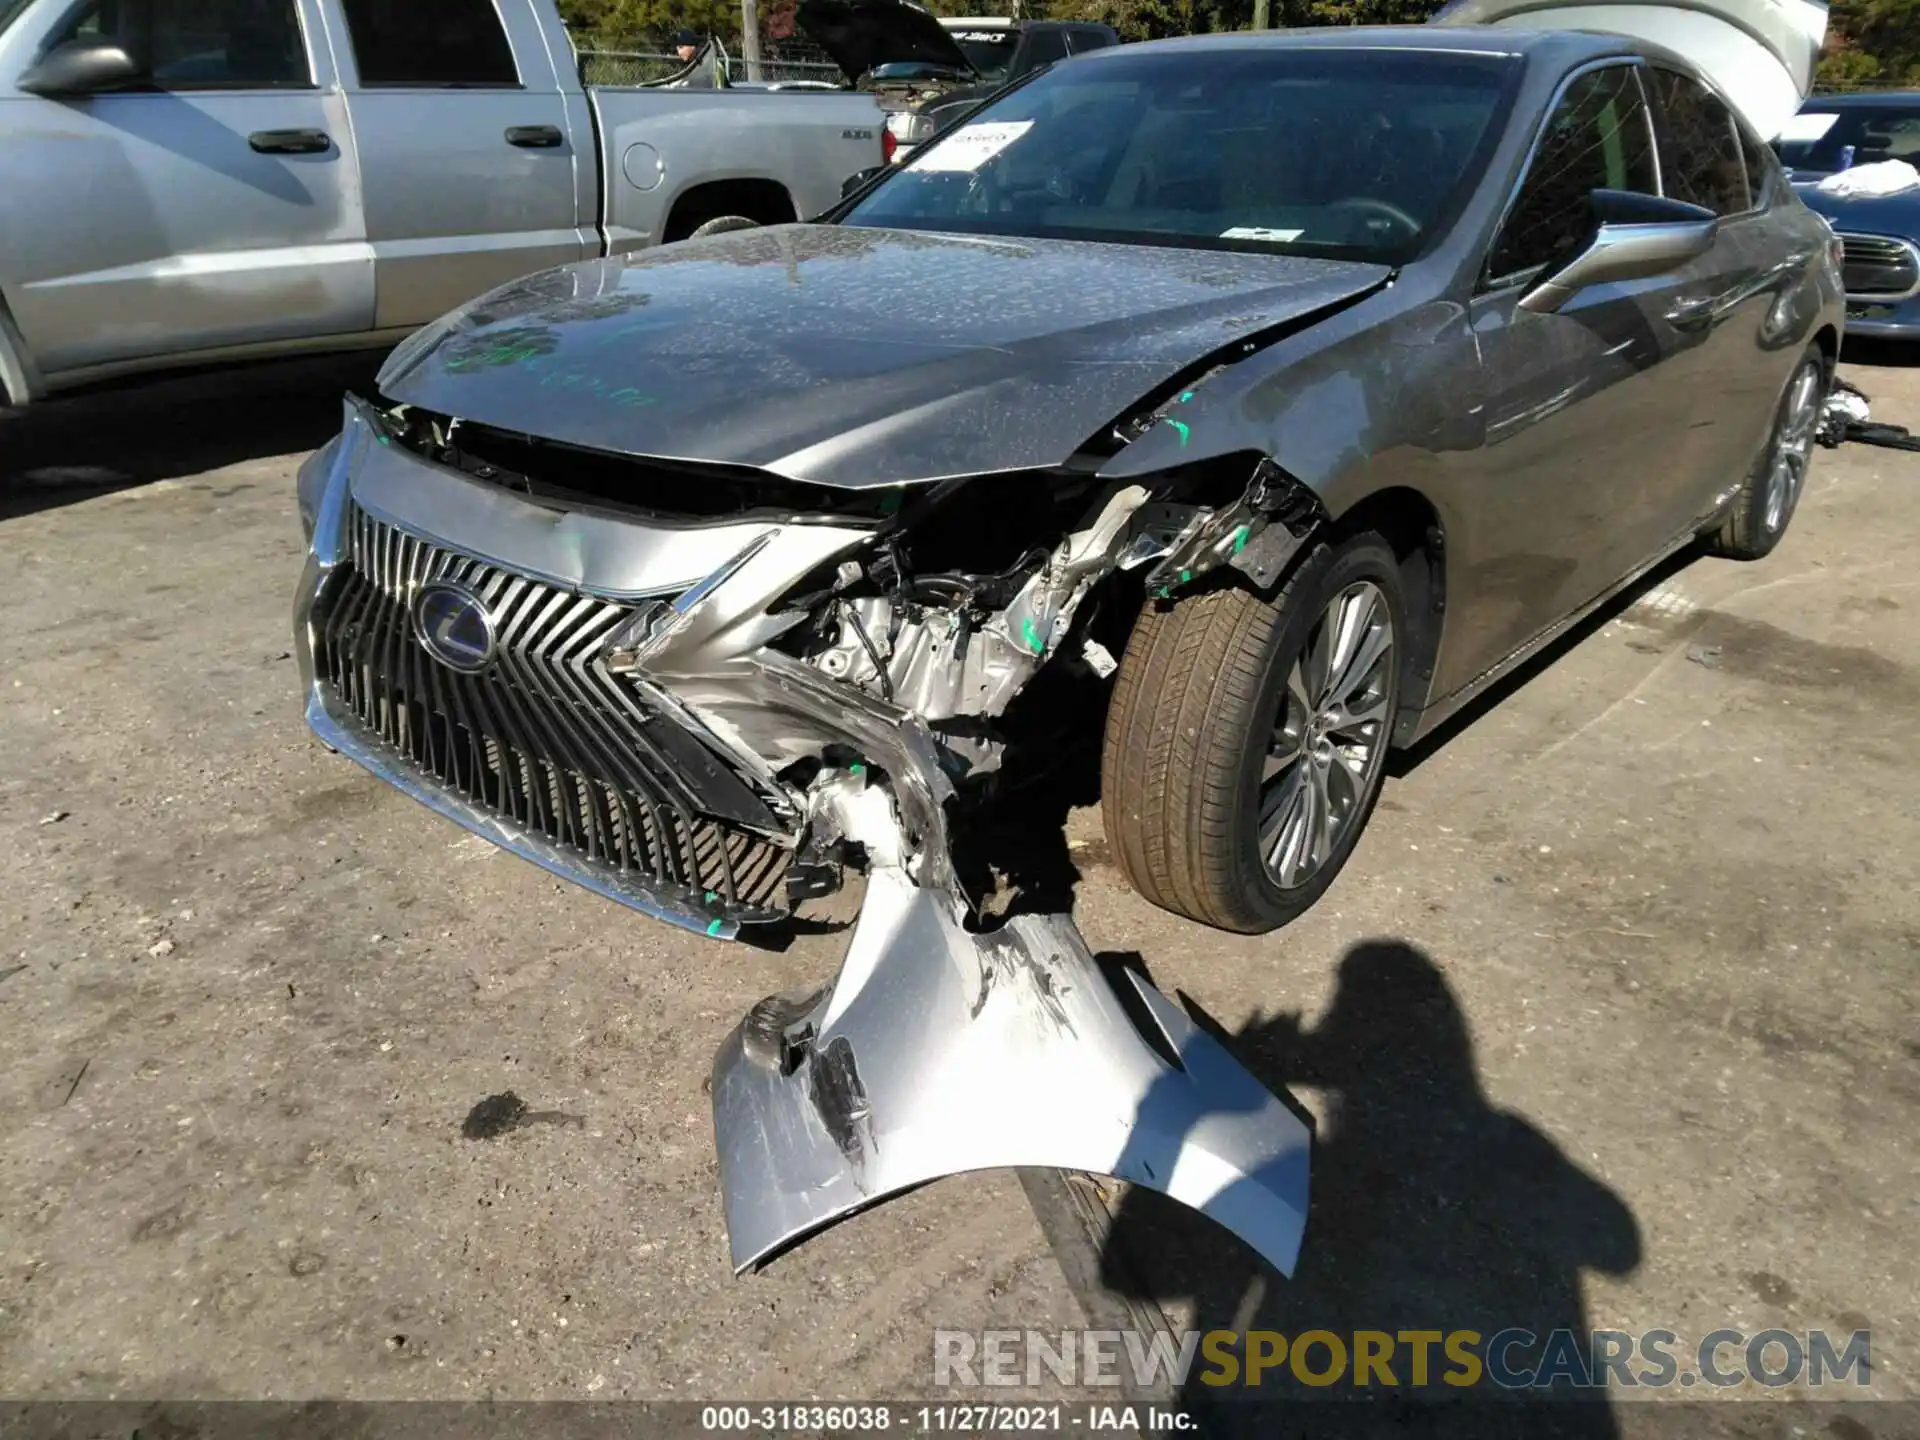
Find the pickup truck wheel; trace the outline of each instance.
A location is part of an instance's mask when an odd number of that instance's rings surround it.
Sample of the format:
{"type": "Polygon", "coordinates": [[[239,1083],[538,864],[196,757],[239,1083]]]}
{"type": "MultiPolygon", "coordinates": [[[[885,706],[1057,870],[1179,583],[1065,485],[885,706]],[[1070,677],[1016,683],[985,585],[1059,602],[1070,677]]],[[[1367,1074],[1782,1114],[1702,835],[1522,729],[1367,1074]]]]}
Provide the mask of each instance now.
{"type": "Polygon", "coordinates": [[[697,238],[749,228],[760,228],[760,222],[744,216],[728,215],[714,218],[706,221],[691,231],[689,238],[697,238]]]}
{"type": "Polygon", "coordinates": [[[1404,610],[1396,556],[1381,536],[1366,534],[1314,548],[1271,599],[1232,587],[1203,592],[1141,612],[1117,677],[1106,726],[1102,771],[1103,811],[1110,848],[1133,888],[1157,905],[1219,929],[1258,934],[1284,925],[1308,909],[1335,878],[1353,849],[1378,797],[1398,694],[1404,610]]]}
{"type": "Polygon", "coordinates": [[[1740,490],[1730,514],[1709,539],[1714,554],[1742,560],[1760,559],[1772,551],[1784,534],[1804,489],[1820,419],[1831,382],[1830,369],[1824,354],[1817,345],[1809,347],[1783,393],[1766,446],[1740,490]]]}

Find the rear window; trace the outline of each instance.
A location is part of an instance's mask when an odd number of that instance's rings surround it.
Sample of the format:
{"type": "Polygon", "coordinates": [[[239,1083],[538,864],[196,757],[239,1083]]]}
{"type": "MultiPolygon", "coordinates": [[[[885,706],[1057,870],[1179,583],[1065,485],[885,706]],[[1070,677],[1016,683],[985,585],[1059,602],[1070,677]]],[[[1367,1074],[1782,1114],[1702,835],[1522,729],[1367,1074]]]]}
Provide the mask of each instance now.
{"type": "Polygon", "coordinates": [[[1017,47],[1018,32],[1007,30],[954,30],[951,36],[970,64],[985,80],[994,81],[1004,79],[1010,67],[1017,47]]]}
{"type": "Polygon", "coordinates": [[[1250,250],[1404,263],[1444,230],[1484,162],[1519,69],[1512,57],[1436,51],[1306,49],[1129,53],[1123,48],[1094,65],[1062,65],[1004,95],[914,155],[846,214],[842,223],[972,233],[1250,250]]]}
{"type": "Polygon", "coordinates": [[[1042,29],[1030,33],[1027,60],[1033,68],[1054,63],[1066,58],[1068,52],[1065,32],[1057,29],[1042,29]]]}
{"type": "Polygon", "coordinates": [[[342,0],[361,84],[366,86],[475,87],[516,86],[520,81],[509,41],[492,0],[342,0]]]}

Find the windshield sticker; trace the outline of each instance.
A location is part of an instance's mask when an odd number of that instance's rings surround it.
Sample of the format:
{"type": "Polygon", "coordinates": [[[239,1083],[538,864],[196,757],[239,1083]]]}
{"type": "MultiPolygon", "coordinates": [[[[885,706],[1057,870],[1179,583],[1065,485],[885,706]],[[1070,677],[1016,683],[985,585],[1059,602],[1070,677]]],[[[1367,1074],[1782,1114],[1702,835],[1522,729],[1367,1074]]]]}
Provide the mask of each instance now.
{"type": "Polygon", "coordinates": [[[1811,142],[1820,140],[1833,126],[1840,117],[1835,113],[1802,113],[1789,118],[1782,127],[1777,138],[1783,142],[1811,142]]]}
{"type": "Polygon", "coordinates": [[[1304,233],[1303,229],[1284,229],[1250,226],[1236,226],[1223,231],[1220,238],[1263,241],[1278,243],[1284,243],[1296,240],[1304,233]]]}
{"type": "Polygon", "coordinates": [[[1001,152],[1032,128],[1033,121],[997,122],[966,125],[912,161],[909,169],[942,172],[972,172],[1001,152]]]}
{"type": "Polygon", "coordinates": [[[1008,44],[1015,38],[1012,32],[955,32],[952,37],[957,41],[964,42],[995,44],[1008,44]]]}

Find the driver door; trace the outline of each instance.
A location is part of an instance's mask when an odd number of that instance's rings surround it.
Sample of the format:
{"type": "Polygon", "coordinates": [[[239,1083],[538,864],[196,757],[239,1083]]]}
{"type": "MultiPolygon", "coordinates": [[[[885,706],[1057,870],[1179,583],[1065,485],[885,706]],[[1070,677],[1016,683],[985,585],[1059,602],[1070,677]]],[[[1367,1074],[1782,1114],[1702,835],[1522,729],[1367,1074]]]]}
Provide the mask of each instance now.
{"type": "Polygon", "coordinates": [[[10,123],[4,158],[8,303],[41,369],[50,379],[167,356],[368,330],[374,314],[374,271],[363,222],[353,137],[324,44],[312,0],[238,0],[212,6],[180,0],[89,0],[81,5],[27,12],[9,34],[0,92],[10,123]],[[90,37],[114,39],[145,68],[145,83],[124,90],[54,97],[19,93],[13,85],[40,55],[63,42],[90,37]]]}
{"type": "Polygon", "coordinates": [[[1635,63],[1615,63],[1577,73],[1566,82],[1488,255],[1483,282],[1469,309],[1486,385],[1486,438],[1476,466],[1475,509],[1485,527],[1478,573],[1464,578],[1447,630],[1442,675],[1456,684],[1470,681],[1609,588],[1646,557],[1631,553],[1662,510],[1658,492],[1674,483],[1661,459],[1678,445],[1691,419],[1691,401],[1675,384],[1675,353],[1692,341],[1660,320],[1676,299],[1679,277],[1665,276],[1589,287],[1553,314],[1522,310],[1518,303],[1537,281],[1583,248],[1594,228],[1589,197],[1598,188],[1658,194],[1652,130],[1635,63]]]}

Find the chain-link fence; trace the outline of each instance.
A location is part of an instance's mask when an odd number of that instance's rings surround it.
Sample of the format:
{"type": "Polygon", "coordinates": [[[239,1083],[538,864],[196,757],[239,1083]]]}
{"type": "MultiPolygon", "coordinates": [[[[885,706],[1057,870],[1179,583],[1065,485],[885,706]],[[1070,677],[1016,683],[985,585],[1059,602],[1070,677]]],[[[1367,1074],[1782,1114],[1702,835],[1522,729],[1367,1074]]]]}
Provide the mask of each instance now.
{"type": "MultiPolygon", "coordinates": [[[[665,79],[683,69],[686,63],[671,53],[582,49],[577,53],[584,83],[611,87],[634,86],[665,79]]],[[[812,81],[844,85],[844,74],[816,47],[795,41],[764,45],[759,80],[766,82],[812,81]]],[[[747,62],[722,50],[722,57],[729,80],[735,84],[749,81],[747,62]]]]}

